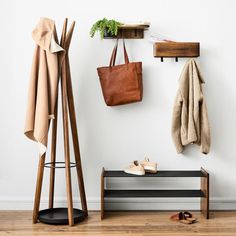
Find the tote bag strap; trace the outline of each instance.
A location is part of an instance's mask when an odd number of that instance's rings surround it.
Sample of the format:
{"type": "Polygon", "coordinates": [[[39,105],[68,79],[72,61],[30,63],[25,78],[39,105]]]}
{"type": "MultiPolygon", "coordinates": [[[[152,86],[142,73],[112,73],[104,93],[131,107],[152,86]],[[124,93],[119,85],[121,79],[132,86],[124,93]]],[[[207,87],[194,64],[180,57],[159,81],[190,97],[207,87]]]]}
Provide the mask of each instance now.
{"type": "MultiPolygon", "coordinates": [[[[109,66],[110,67],[115,65],[117,50],[118,46],[118,42],[119,38],[118,37],[112,53],[109,66]]],[[[123,42],[124,56],[125,64],[128,64],[129,62],[129,60],[125,45],[125,42],[123,38],[123,42]]]]}
{"type": "Polygon", "coordinates": [[[123,44],[124,54],[125,64],[128,64],[129,62],[129,60],[128,55],[126,50],[124,38],[123,40],[123,44]]]}
{"type": "Polygon", "coordinates": [[[112,54],[110,60],[109,67],[114,66],[115,62],[116,54],[117,54],[118,40],[119,40],[117,37],[116,43],[112,52],[112,54]]]}

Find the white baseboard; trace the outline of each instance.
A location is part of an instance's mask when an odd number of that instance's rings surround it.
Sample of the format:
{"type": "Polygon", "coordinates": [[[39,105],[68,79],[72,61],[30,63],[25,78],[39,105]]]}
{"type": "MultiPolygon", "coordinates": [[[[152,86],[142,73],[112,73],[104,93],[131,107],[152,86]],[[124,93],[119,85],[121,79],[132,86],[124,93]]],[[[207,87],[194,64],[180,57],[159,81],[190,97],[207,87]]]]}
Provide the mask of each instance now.
{"type": "MultiPolygon", "coordinates": [[[[191,210],[199,210],[200,206],[200,202],[198,199],[190,198],[132,198],[134,199],[129,198],[125,199],[108,199],[106,203],[106,209],[111,210],[180,210],[184,209],[191,210]]],[[[8,198],[6,199],[0,199],[0,210],[33,210],[33,199],[24,199],[8,198]]],[[[236,210],[236,198],[210,198],[210,210],[236,210]]],[[[100,210],[100,198],[88,198],[87,201],[89,210],[100,210]]],[[[62,207],[66,207],[66,199],[55,199],[55,206],[62,207]]],[[[41,209],[47,208],[48,200],[42,198],[40,208],[41,209]]],[[[74,198],[74,207],[80,207],[79,200],[74,198]]]]}

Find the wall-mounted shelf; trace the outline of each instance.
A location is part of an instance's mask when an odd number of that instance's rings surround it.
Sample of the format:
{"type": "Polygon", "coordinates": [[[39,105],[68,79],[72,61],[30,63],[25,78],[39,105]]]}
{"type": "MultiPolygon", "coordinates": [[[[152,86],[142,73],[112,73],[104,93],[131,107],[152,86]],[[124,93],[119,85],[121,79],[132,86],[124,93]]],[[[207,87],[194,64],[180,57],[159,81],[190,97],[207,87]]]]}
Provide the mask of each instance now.
{"type": "Polygon", "coordinates": [[[119,27],[118,34],[117,36],[111,37],[104,36],[104,39],[123,38],[128,39],[140,39],[144,38],[144,30],[147,30],[149,27],[149,25],[136,25],[126,24],[128,25],[123,25],[119,27]]]}
{"type": "Polygon", "coordinates": [[[199,57],[200,55],[200,43],[198,42],[156,42],[158,43],[154,43],[153,49],[153,53],[154,57],[158,57],[162,59],[161,60],[162,62],[164,57],[171,58],[176,58],[176,61],[178,61],[178,57],[199,57]]]}

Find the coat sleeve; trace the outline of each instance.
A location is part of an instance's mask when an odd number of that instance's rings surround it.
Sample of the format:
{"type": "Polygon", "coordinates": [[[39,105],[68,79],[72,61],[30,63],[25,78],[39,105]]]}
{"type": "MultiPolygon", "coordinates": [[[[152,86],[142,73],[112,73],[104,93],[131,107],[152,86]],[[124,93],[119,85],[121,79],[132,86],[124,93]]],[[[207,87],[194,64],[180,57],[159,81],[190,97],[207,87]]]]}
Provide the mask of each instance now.
{"type": "Polygon", "coordinates": [[[182,153],[183,151],[183,146],[181,140],[181,119],[182,107],[183,103],[181,94],[178,91],[176,98],[173,111],[172,124],[172,137],[174,144],[176,148],[177,153],[182,153]]]}
{"type": "Polygon", "coordinates": [[[210,142],[211,144],[210,135],[210,129],[209,125],[207,109],[206,104],[204,98],[203,100],[200,107],[200,122],[201,144],[201,152],[205,154],[208,154],[210,150],[210,142]]]}

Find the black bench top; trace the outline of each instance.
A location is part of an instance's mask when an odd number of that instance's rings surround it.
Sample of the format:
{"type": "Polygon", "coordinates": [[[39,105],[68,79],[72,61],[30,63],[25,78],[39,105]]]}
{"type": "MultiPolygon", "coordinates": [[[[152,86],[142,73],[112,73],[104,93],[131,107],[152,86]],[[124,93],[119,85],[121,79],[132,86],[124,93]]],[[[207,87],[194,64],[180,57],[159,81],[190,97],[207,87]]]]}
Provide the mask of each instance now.
{"type": "Polygon", "coordinates": [[[146,173],[146,174],[142,176],[129,174],[121,170],[104,170],[104,177],[205,177],[206,175],[203,171],[199,170],[161,170],[154,174],[150,173],[146,173]]]}

